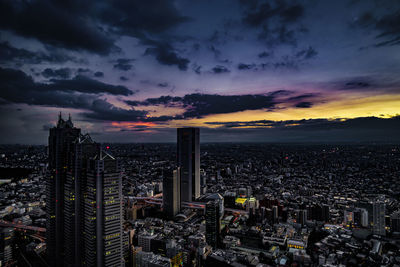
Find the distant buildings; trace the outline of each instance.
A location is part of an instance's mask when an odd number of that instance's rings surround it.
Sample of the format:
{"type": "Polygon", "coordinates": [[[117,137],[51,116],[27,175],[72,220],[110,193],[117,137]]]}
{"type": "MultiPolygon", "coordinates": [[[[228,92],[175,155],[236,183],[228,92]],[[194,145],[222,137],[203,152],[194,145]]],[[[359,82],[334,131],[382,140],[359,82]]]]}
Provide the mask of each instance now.
{"type": "Polygon", "coordinates": [[[181,184],[180,188],[181,192],[181,201],[188,202],[195,200],[200,197],[200,137],[199,128],[177,128],[177,161],[178,165],[181,169],[181,184]]]}

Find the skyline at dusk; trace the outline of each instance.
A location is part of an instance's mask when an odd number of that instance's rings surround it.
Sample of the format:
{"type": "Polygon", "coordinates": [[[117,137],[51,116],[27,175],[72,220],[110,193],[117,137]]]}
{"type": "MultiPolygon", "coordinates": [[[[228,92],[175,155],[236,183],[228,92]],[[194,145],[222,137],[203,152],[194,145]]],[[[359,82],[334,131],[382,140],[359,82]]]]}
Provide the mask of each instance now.
{"type": "Polygon", "coordinates": [[[400,142],[400,2],[387,1],[263,1],[259,0],[193,1],[137,1],[117,0],[112,5],[105,1],[18,1],[0,0],[0,109],[2,128],[0,135],[2,143],[47,144],[48,131],[56,122],[60,111],[65,119],[70,113],[75,125],[94,136],[98,142],[176,142],[176,127],[200,127],[202,142],[400,142]]]}

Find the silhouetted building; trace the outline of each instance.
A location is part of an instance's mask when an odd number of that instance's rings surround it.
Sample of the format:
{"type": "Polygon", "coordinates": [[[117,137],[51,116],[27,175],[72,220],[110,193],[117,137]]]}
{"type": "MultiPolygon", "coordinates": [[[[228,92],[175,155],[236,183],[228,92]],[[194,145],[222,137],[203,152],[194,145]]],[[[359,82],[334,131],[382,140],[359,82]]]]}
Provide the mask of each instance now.
{"type": "Polygon", "coordinates": [[[189,202],[196,199],[200,197],[200,155],[199,128],[177,128],[177,161],[178,165],[181,169],[181,201],[189,202]]]}
{"type": "MultiPolygon", "coordinates": [[[[60,113],[57,126],[50,129],[49,142],[49,162],[47,179],[46,184],[46,237],[48,261],[51,266],[62,266],[64,257],[64,231],[65,211],[64,207],[65,187],[67,173],[69,170],[69,163],[73,154],[74,142],[80,135],[80,129],[74,127],[70,117],[67,121],[63,120],[60,113]]],[[[71,231],[68,235],[74,235],[71,231]]]]}
{"type": "Polygon", "coordinates": [[[109,154],[101,151],[100,145],[94,142],[88,134],[80,135],[80,129],[74,128],[70,117],[67,122],[62,119],[60,114],[57,126],[50,129],[49,144],[49,173],[46,184],[47,242],[47,252],[50,266],[123,266],[122,229],[122,182],[118,162],[109,154]]]}
{"type": "Polygon", "coordinates": [[[180,188],[180,169],[179,167],[175,170],[170,170],[164,171],[163,184],[163,209],[166,215],[171,218],[178,214],[180,211],[181,202],[180,193],[181,195],[180,188]]]}
{"type": "Polygon", "coordinates": [[[214,201],[209,201],[206,205],[205,215],[206,221],[206,240],[207,244],[215,248],[218,246],[220,235],[220,219],[219,204],[218,200],[212,200],[214,201]]]}

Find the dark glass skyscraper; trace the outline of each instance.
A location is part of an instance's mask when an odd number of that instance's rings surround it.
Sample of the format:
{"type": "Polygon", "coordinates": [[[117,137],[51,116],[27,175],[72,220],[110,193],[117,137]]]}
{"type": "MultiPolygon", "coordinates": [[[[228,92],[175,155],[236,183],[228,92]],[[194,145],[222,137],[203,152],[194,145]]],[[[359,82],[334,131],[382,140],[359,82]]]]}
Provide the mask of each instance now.
{"type": "Polygon", "coordinates": [[[60,115],[57,127],[50,129],[49,144],[49,173],[46,186],[47,238],[47,249],[50,266],[123,266],[122,231],[122,181],[118,162],[110,154],[101,151],[99,144],[94,142],[88,134],[84,135],[80,134],[80,129],[74,128],[71,119],[64,121],[60,115]]]}
{"type": "Polygon", "coordinates": [[[178,165],[181,169],[181,184],[180,188],[181,192],[181,201],[189,202],[196,199],[200,197],[200,143],[199,128],[177,128],[177,161],[178,165]]]}
{"type": "Polygon", "coordinates": [[[163,184],[163,209],[165,213],[170,219],[179,213],[181,204],[180,194],[180,169],[179,167],[175,170],[168,170],[164,171],[163,184]]]}
{"type": "Polygon", "coordinates": [[[66,121],[62,120],[61,113],[58,120],[57,126],[50,129],[49,142],[49,162],[47,179],[46,184],[46,236],[48,260],[51,266],[62,266],[65,253],[64,252],[64,230],[65,214],[64,203],[66,178],[73,153],[74,145],[74,141],[80,136],[80,129],[74,127],[70,118],[66,121]]]}

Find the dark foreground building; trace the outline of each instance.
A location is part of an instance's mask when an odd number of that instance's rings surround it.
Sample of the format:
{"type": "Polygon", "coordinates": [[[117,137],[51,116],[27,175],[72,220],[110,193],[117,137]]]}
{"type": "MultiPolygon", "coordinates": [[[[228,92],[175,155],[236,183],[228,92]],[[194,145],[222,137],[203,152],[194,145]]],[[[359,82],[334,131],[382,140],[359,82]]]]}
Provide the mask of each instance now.
{"type": "Polygon", "coordinates": [[[51,129],[49,139],[49,172],[46,185],[47,241],[47,247],[48,261],[51,266],[123,266],[122,233],[122,183],[118,161],[106,152],[102,151],[99,144],[94,142],[88,134],[82,136],[79,129],[74,127],[70,117],[67,122],[62,119],[60,114],[57,126],[51,129]]]}

